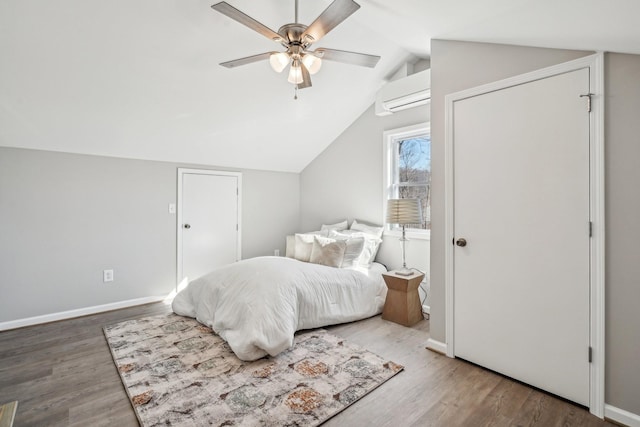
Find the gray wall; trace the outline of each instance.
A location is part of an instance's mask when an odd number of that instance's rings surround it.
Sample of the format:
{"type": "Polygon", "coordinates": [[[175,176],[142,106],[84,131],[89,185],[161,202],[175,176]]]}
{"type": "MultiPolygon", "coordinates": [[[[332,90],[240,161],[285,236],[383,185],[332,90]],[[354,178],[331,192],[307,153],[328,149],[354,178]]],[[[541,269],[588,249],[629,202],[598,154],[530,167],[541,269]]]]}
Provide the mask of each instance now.
{"type": "MultiPolygon", "coordinates": [[[[606,234],[606,390],[605,399],[608,404],[640,415],[640,371],[637,366],[640,355],[640,315],[637,306],[640,296],[638,281],[640,270],[635,244],[640,238],[640,194],[632,183],[640,181],[637,163],[640,153],[638,141],[640,126],[637,116],[640,109],[640,56],[607,54],[605,73],[607,96],[605,108],[606,116],[606,234]]],[[[592,52],[546,49],[478,43],[435,40],[431,43],[432,97],[432,184],[431,319],[430,332],[434,339],[445,342],[444,262],[444,136],[444,98],[447,94],[592,54],[592,52]]]]}
{"type": "MultiPolygon", "coordinates": [[[[356,219],[375,224],[383,224],[383,132],[387,130],[412,125],[429,121],[429,105],[399,112],[392,115],[379,117],[375,115],[373,105],[368,109],[322,153],[302,171],[300,180],[301,192],[301,230],[310,230],[319,228],[322,223],[332,223],[347,219],[351,220],[356,219]]],[[[414,239],[407,243],[407,265],[428,271],[429,261],[429,241],[414,239]]],[[[385,237],[380,249],[377,260],[392,268],[401,267],[401,252],[397,237],[385,237]]]]}
{"type": "Polygon", "coordinates": [[[279,249],[281,255],[285,255],[285,236],[293,233],[299,229],[300,210],[300,194],[299,173],[274,172],[251,170],[243,170],[242,241],[242,255],[243,259],[267,255],[273,255],[275,249],[279,249]]]}
{"type": "Polygon", "coordinates": [[[639,159],[640,152],[640,56],[610,53],[605,56],[605,83],[606,97],[605,112],[606,236],[606,402],[612,405],[640,415],[640,309],[640,259],[638,247],[640,240],[640,191],[637,186],[640,181],[639,159]]]}
{"type": "MultiPolygon", "coordinates": [[[[2,291],[0,302],[0,322],[14,320],[133,299],[167,294],[175,287],[176,267],[176,214],[168,214],[168,203],[177,201],[177,168],[198,166],[0,147],[0,284],[2,291]],[[114,283],[102,283],[102,269],[114,268],[114,283]]],[[[273,254],[274,249],[284,250],[284,236],[298,228],[299,210],[299,174],[243,170],[243,257],[273,254]]]]}

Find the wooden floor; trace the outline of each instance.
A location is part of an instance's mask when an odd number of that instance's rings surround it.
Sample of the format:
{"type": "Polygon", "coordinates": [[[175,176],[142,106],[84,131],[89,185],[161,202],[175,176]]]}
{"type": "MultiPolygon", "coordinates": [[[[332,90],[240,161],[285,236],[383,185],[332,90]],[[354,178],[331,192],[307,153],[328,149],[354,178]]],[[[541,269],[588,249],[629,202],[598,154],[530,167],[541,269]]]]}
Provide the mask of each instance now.
{"type": "MultiPolygon", "coordinates": [[[[327,422],[325,426],[563,426],[613,426],[591,415],[583,408],[463,361],[452,359],[425,349],[425,343],[429,334],[429,324],[426,320],[408,328],[383,320],[378,316],[367,320],[328,328],[332,332],[383,357],[405,366],[405,370],[327,422]]],[[[0,333],[0,404],[15,400],[19,403],[14,426],[137,426],[137,421],[112,360],[102,329],[105,325],[128,319],[169,312],[168,306],[158,303],[0,333]]]]}

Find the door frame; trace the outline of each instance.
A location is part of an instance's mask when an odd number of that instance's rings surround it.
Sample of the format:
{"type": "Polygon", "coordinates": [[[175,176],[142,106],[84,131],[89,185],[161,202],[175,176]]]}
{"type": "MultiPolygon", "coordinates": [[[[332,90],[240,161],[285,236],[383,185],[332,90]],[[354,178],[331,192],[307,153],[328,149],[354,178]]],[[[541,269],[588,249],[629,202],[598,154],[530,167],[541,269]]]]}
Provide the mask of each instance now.
{"type": "Polygon", "coordinates": [[[242,208],[242,173],[238,172],[222,171],[205,169],[177,168],[177,211],[176,234],[177,238],[176,265],[176,292],[181,286],[183,268],[182,255],[183,257],[182,239],[182,226],[183,180],[184,176],[188,174],[224,176],[232,176],[237,178],[237,226],[236,259],[240,261],[242,254],[241,248],[242,226],[242,208]]]}
{"type": "Polygon", "coordinates": [[[592,225],[592,237],[590,241],[590,343],[592,354],[592,361],[590,368],[589,408],[591,413],[601,418],[604,416],[605,334],[605,211],[604,159],[604,54],[600,52],[596,54],[524,74],[450,94],[445,96],[445,269],[445,332],[446,356],[455,357],[454,340],[454,244],[454,164],[453,154],[454,134],[454,103],[471,97],[531,82],[580,69],[589,68],[590,87],[592,92],[591,100],[590,133],[590,176],[589,180],[590,214],[592,225]]]}

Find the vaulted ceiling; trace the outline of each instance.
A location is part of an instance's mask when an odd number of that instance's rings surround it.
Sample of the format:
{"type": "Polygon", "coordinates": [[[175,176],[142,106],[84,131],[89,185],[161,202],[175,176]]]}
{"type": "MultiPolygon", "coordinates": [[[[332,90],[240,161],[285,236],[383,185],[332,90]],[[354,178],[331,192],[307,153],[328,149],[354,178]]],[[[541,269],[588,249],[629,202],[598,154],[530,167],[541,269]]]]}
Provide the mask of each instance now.
{"type": "MultiPolygon", "coordinates": [[[[266,61],[231,69],[218,66],[220,62],[280,49],[278,45],[209,8],[216,0],[58,0],[5,0],[0,3],[0,145],[132,158],[299,172],[359,116],[373,102],[376,92],[401,64],[429,57],[431,38],[489,42],[548,47],[640,53],[639,1],[631,0],[462,0],[356,0],[362,7],[314,46],[381,55],[382,59],[374,69],[327,61],[313,78],[313,87],[299,91],[297,100],[285,73],[276,74],[266,61]]],[[[231,4],[276,31],[281,25],[294,21],[294,0],[226,0],[231,4]]],[[[299,22],[309,24],[330,4],[331,0],[299,0],[299,22]]]]}

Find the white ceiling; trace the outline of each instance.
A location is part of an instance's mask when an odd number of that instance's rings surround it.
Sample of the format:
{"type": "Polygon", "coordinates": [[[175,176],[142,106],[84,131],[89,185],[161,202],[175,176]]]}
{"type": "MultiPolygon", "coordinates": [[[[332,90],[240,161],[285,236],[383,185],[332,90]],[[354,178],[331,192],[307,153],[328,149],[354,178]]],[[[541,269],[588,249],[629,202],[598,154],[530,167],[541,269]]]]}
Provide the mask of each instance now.
{"type": "MultiPolygon", "coordinates": [[[[298,172],[320,153],[373,102],[376,91],[403,62],[429,57],[432,38],[634,53],[640,54],[640,2],[633,0],[358,0],[363,7],[314,46],[376,54],[383,57],[374,70],[328,61],[313,78],[313,87],[300,91],[297,102],[285,73],[276,75],[265,61],[229,70],[219,66],[220,62],[279,49],[278,45],[209,8],[216,0],[46,0],[3,0],[0,4],[0,145],[143,159],[298,172]]],[[[230,4],[275,30],[293,20],[293,0],[227,0],[230,4]]],[[[308,24],[330,4],[331,0],[300,0],[300,22],[308,24]]]]}

